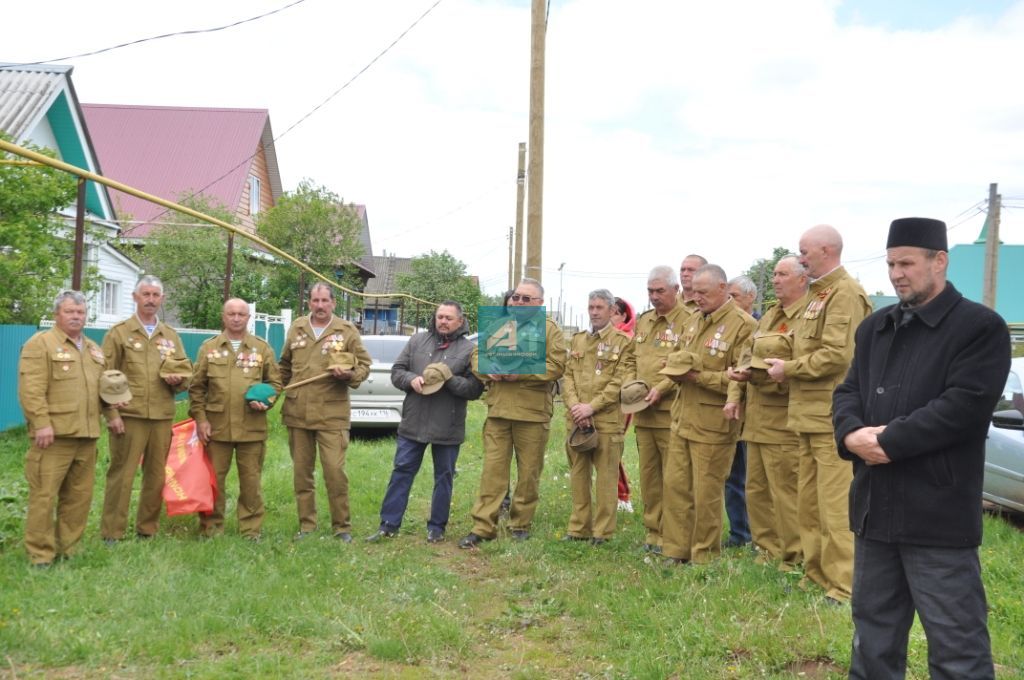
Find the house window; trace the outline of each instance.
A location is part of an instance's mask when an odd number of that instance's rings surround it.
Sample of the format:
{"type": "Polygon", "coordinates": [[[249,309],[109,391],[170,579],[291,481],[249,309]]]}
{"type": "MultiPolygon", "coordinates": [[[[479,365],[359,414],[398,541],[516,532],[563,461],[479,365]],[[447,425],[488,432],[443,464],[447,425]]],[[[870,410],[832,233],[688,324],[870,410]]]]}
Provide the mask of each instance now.
{"type": "Polygon", "coordinates": [[[102,288],[100,294],[100,309],[102,314],[109,315],[116,315],[118,312],[118,301],[120,293],[120,283],[116,281],[103,281],[102,288]]]}
{"type": "Polygon", "coordinates": [[[260,191],[261,183],[258,177],[250,175],[249,180],[249,211],[250,215],[257,215],[260,211],[260,191]]]}

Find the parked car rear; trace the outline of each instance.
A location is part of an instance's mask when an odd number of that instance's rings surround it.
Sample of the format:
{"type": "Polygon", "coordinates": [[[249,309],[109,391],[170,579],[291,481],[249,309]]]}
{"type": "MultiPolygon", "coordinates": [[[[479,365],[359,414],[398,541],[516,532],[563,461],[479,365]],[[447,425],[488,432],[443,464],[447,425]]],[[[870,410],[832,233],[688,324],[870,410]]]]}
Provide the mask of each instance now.
{"type": "Polygon", "coordinates": [[[405,393],[392,385],[390,377],[392,365],[410,338],[402,335],[364,335],[361,339],[372,359],[370,374],[367,379],[351,392],[351,425],[353,429],[382,428],[397,429],[401,419],[405,393]]]}
{"type": "Polygon", "coordinates": [[[997,404],[990,426],[986,446],[986,457],[983,490],[983,498],[991,503],[1020,512],[1024,512],[1024,357],[1013,358],[1004,393],[997,404]]]}

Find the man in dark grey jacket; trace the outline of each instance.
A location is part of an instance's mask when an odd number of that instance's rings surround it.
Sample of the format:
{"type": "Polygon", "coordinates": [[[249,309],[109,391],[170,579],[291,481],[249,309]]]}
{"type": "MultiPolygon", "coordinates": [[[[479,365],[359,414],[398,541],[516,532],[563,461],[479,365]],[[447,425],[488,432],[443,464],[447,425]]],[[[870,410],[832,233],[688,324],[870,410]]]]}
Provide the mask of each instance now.
{"type": "Polygon", "coordinates": [[[849,678],[880,680],[905,677],[909,633],[916,609],[928,642],[929,676],[934,679],[971,678],[975,680],[994,677],[978,548],[982,540],[981,498],[987,429],[1010,366],[1009,330],[998,313],[964,298],[945,278],[948,261],[946,227],[940,220],[905,218],[892,222],[887,245],[888,273],[901,303],[871,314],[857,329],[854,359],[846,379],[834,392],[834,426],[840,456],[854,463],[854,476],[849,495],[851,529],[856,536],[851,613],[855,628],[849,678]]]}
{"type": "Polygon", "coordinates": [[[427,528],[427,542],[443,541],[450,510],[453,477],[460,446],[464,440],[467,401],[479,398],[483,391],[483,385],[470,370],[474,344],[466,336],[468,329],[460,303],[449,300],[441,303],[435,313],[431,329],[413,336],[392,366],[392,384],[406,392],[402,420],[397,431],[397,446],[393,470],[381,508],[381,523],[378,531],[366,540],[374,542],[397,535],[407,506],[410,489],[421,465],[427,444],[431,446],[434,469],[434,485],[427,528]]]}

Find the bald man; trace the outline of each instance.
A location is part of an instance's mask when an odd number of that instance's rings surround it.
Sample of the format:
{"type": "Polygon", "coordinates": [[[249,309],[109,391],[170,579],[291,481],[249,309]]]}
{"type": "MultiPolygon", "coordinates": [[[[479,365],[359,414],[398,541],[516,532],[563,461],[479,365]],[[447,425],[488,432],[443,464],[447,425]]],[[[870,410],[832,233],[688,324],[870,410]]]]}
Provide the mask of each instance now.
{"type": "Polygon", "coordinates": [[[848,519],[848,496],[852,473],[850,465],[838,457],[832,422],[832,391],[843,381],[853,357],[855,330],[872,309],[864,289],[841,265],[842,237],[833,226],[818,225],[805,232],[799,242],[799,261],[812,279],[799,331],[794,338],[792,360],[766,358],[770,380],[789,383],[788,428],[798,434],[800,455],[798,486],[798,509],[805,573],[808,578],[822,587],[832,602],[847,602],[852,596],[853,538],[848,519]]]}

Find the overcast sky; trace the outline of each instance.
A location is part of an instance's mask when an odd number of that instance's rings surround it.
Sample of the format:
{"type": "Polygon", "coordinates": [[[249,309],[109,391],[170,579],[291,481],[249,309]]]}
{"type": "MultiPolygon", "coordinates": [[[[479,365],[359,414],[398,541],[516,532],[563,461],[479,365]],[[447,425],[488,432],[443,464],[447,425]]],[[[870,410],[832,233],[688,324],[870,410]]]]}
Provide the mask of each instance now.
{"type": "MultiPolygon", "coordinates": [[[[817,223],[833,223],[845,237],[844,261],[869,292],[892,292],[885,275],[884,244],[888,223],[897,216],[920,215],[947,220],[951,244],[974,241],[982,225],[989,182],[998,182],[1005,201],[1002,223],[1003,242],[1024,244],[1024,1],[817,0],[705,2],[682,0],[551,0],[548,30],[543,265],[548,298],[557,306],[559,291],[578,316],[591,289],[604,286],[644,308],[646,271],[697,251],[735,276],[779,246],[795,249],[801,231],[817,223]]],[[[374,251],[411,256],[445,248],[464,261],[489,293],[503,290],[507,280],[508,228],[515,223],[517,144],[528,139],[530,3],[526,0],[443,0],[393,48],[320,109],[283,134],[355,75],[437,1],[432,0],[308,0],[272,16],[217,33],[174,37],[71,60],[78,97],[83,102],[269,109],[285,190],[307,177],[368,208],[374,251]]],[[[112,0],[96,3],[39,0],[7,9],[0,62],[46,61],[170,31],[210,28],[281,7],[291,0],[179,0],[173,4],[112,0]]]]}

